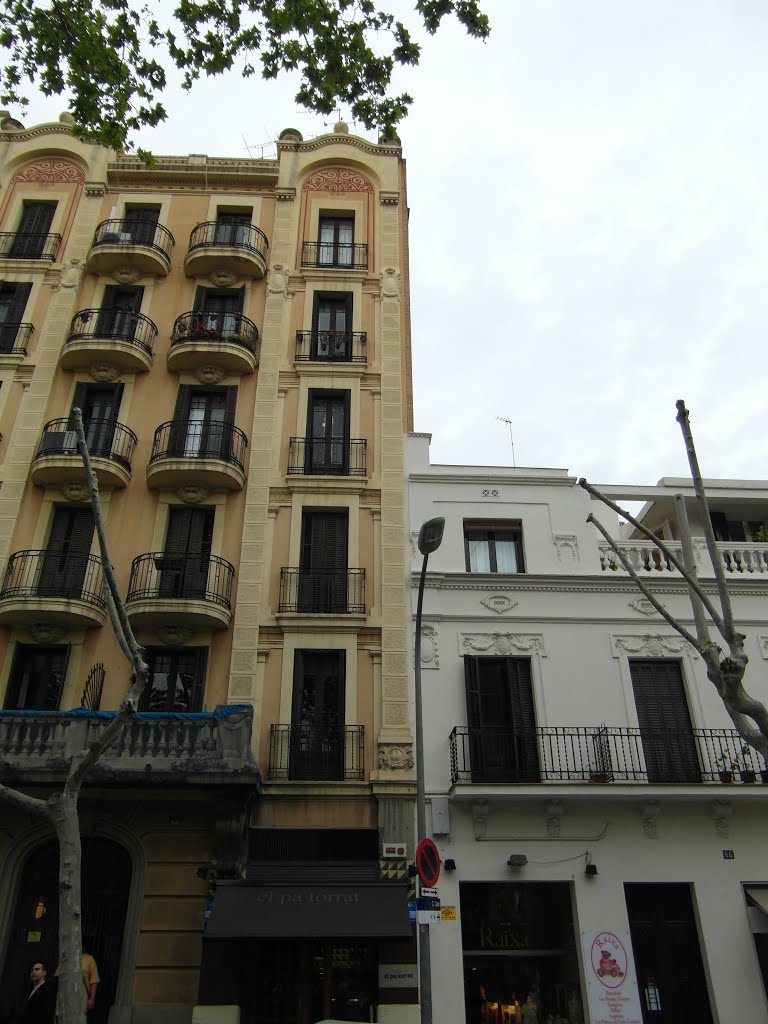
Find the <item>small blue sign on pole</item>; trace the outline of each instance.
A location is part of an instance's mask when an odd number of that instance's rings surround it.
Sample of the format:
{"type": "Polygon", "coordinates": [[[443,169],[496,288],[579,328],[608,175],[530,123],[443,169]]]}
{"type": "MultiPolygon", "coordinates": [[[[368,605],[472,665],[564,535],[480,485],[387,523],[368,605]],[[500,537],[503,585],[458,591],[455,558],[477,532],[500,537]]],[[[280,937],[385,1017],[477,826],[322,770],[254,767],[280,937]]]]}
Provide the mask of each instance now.
{"type": "Polygon", "coordinates": [[[411,923],[416,923],[417,917],[417,911],[416,902],[417,901],[413,900],[408,902],[409,919],[411,923]]]}

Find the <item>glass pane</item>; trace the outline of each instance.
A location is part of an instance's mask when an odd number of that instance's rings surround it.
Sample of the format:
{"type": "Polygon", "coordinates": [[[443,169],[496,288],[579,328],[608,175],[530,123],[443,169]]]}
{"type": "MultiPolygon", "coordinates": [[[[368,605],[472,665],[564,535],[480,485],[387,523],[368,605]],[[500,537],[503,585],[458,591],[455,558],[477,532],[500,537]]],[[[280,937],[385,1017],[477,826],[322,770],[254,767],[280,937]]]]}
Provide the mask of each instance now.
{"type": "Polygon", "coordinates": [[[470,535],[467,539],[469,558],[469,567],[471,572],[490,572],[490,558],[489,547],[487,537],[478,538],[476,535],[473,539],[470,535]]]}
{"type": "Polygon", "coordinates": [[[516,544],[514,538],[501,536],[497,535],[495,543],[497,570],[500,573],[514,573],[518,572],[516,544]]]}

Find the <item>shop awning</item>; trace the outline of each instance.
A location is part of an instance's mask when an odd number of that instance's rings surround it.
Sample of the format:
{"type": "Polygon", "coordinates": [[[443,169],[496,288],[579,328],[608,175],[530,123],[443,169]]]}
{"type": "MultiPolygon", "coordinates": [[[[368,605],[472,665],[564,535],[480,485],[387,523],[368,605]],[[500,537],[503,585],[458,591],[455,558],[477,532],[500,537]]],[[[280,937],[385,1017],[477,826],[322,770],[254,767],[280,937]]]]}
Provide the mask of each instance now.
{"type": "Polygon", "coordinates": [[[204,939],[241,938],[359,938],[410,937],[411,929],[407,903],[407,884],[386,882],[318,885],[274,884],[257,884],[240,881],[219,881],[204,935],[204,939]]]}
{"type": "Polygon", "coordinates": [[[768,886],[746,886],[745,890],[747,894],[757,905],[762,911],[768,914],[768,886]]]}

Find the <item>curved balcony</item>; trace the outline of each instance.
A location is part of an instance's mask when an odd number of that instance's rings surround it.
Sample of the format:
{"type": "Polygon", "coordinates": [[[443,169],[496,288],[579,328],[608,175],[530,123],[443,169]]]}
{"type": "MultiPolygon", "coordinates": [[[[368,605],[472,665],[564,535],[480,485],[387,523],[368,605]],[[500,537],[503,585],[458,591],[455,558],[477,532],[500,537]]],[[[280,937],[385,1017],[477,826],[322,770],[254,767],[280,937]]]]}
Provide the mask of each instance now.
{"type": "Polygon", "coordinates": [[[102,564],[99,557],[85,552],[49,549],[19,551],[10,555],[0,593],[0,624],[25,627],[41,621],[58,625],[66,629],[94,628],[102,625],[106,615],[105,604],[102,592],[102,564]]]}
{"type": "Polygon", "coordinates": [[[96,229],[86,261],[86,269],[89,273],[106,274],[125,267],[134,268],[143,274],[166,276],[170,270],[171,253],[176,241],[170,231],[162,225],[157,223],[127,219],[110,219],[100,223],[96,229]]]}
{"type": "Polygon", "coordinates": [[[233,224],[211,221],[198,224],[190,234],[189,247],[183,266],[188,276],[206,276],[214,272],[229,271],[240,277],[253,278],[263,278],[266,271],[268,241],[265,233],[253,224],[233,224]]]}
{"type": "MultiPolygon", "coordinates": [[[[135,433],[128,427],[112,419],[90,419],[85,426],[86,441],[91,457],[92,465],[100,486],[108,488],[121,488],[127,486],[131,476],[131,459],[137,440],[135,433]]],[[[85,481],[85,471],[77,446],[77,438],[70,417],[53,419],[45,425],[39,445],[31,467],[31,478],[33,483],[43,486],[59,485],[74,479],[85,481]]]]}
{"type": "Polygon", "coordinates": [[[152,366],[154,344],[158,333],[156,324],[144,314],[116,308],[79,310],[73,317],[68,335],[62,348],[59,363],[63,369],[73,369],[90,366],[94,362],[106,360],[125,371],[132,372],[148,371],[152,366]]]}
{"type": "Polygon", "coordinates": [[[245,480],[245,454],[247,439],[243,431],[231,423],[211,422],[179,419],[167,422],[158,427],[155,432],[152,452],[147,470],[148,486],[159,488],[177,488],[181,486],[192,485],[216,489],[241,490],[245,480]]]}
{"type": "Polygon", "coordinates": [[[172,371],[193,371],[213,362],[231,374],[245,374],[253,372],[257,363],[257,346],[259,335],[257,327],[250,319],[239,313],[218,313],[202,311],[190,311],[179,316],[174,323],[167,360],[168,369],[172,371]]]}
{"type": "Polygon", "coordinates": [[[368,359],[366,350],[367,332],[313,331],[297,331],[294,359],[296,363],[308,361],[330,363],[367,363],[368,359]]]}
{"type": "Polygon", "coordinates": [[[175,625],[183,625],[194,630],[227,629],[231,620],[231,597],[235,567],[221,557],[210,554],[171,551],[145,553],[133,558],[125,608],[133,626],[153,629],[175,625]]]}

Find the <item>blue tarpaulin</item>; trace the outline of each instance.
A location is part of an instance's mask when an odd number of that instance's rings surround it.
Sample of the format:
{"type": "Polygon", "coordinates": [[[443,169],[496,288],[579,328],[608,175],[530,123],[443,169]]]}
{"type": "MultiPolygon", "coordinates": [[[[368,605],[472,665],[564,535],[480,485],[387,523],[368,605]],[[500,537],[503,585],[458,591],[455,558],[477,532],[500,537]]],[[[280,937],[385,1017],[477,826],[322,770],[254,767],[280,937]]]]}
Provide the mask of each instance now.
{"type": "MultiPolygon", "coordinates": [[[[169,720],[188,721],[203,721],[211,718],[220,719],[236,713],[246,711],[253,706],[247,704],[222,705],[209,712],[186,713],[182,712],[136,712],[131,714],[131,719],[145,721],[165,721],[169,720]]],[[[13,710],[0,710],[0,716],[26,717],[47,716],[54,714],[60,717],[71,718],[85,718],[107,720],[114,718],[117,712],[112,711],[95,711],[84,708],[79,708],[67,711],[13,710]]]]}

